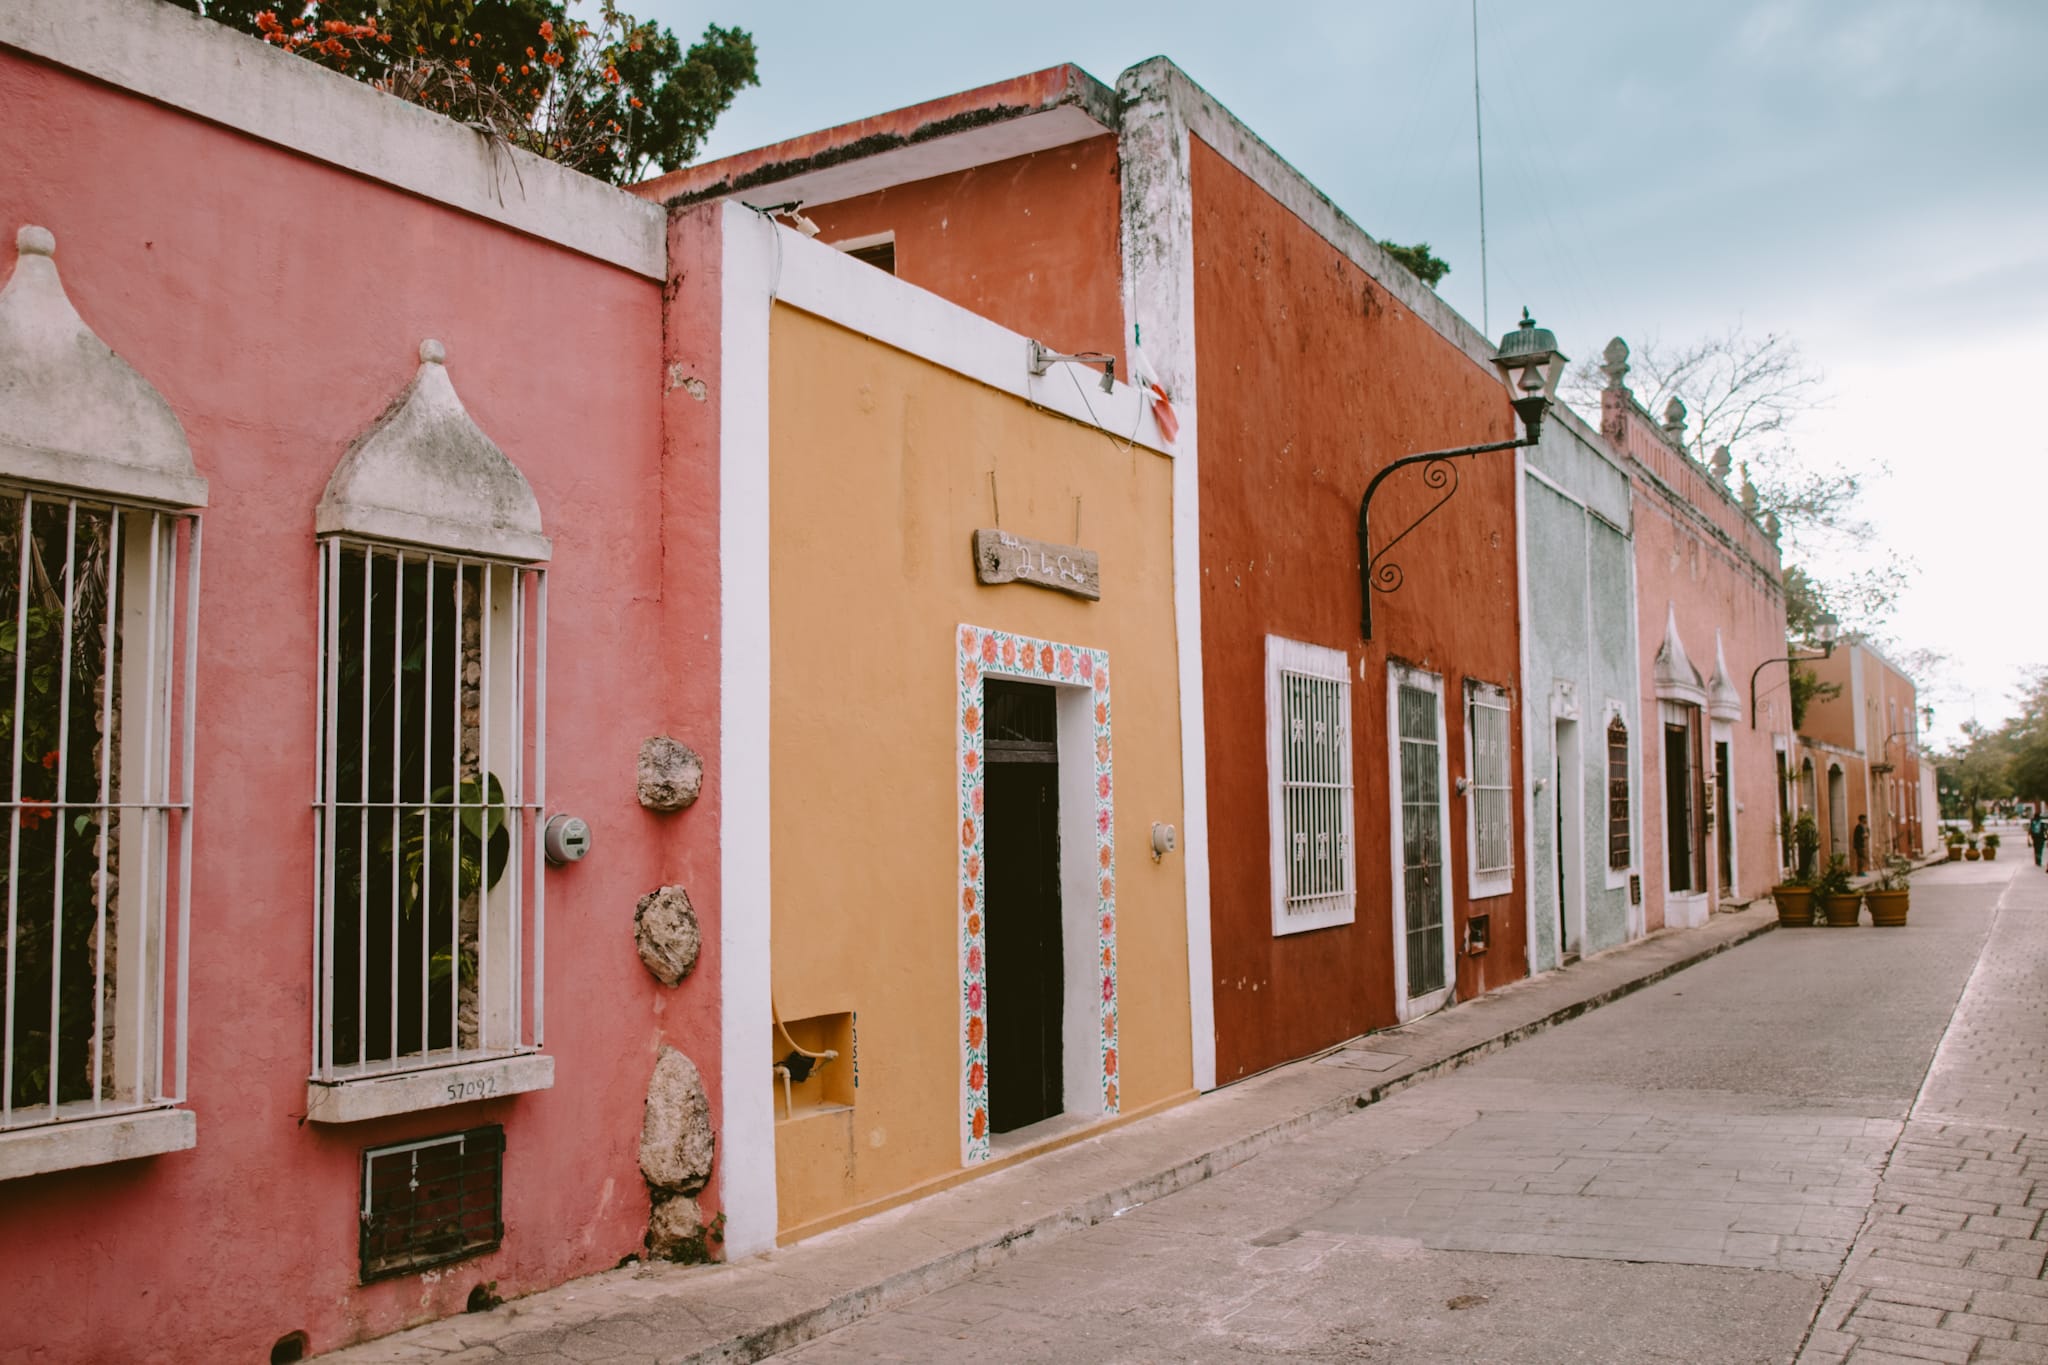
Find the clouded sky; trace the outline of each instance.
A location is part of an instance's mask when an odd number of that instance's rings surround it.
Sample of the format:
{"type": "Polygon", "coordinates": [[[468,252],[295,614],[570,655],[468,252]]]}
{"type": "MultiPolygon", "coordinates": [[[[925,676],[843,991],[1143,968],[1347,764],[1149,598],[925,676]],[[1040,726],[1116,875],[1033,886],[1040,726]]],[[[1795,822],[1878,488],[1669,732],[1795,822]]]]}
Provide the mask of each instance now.
{"type": "MultiPolygon", "coordinates": [[[[2002,718],[2020,668],[2048,660],[2048,250],[2048,4],[2035,0],[1741,0],[1705,5],[1616,0],[1478,1],[1492,333],[1501,333],[1526,302],[1575,357],[1594,357],[1610,335],[1678,343],[1735,326],[1788,333],[1826,373],[1831,402],[1793,432],[1800,451],[1820,464],[1889,469],[1865,496],[1883,546],[1910,554],[1919,572],[1888,629],[1900,649],[1933,648],[1952,656],[1931,687],[1938,740],[1962,720],[2002,718]]],[[[716,157],[1070,60],[1111,85],[1126,66],[1166,54],[1379,238],[1427,242],[1453,267],[1439,291],[1473,323],[1481,323],[1470,0],[1001,6],[888,0],[853,6],[809,0],[628,0],[686,37],[710,21],[749,28],[761,49],[760,80],[721,121],[704,155],[716,157]]]]}

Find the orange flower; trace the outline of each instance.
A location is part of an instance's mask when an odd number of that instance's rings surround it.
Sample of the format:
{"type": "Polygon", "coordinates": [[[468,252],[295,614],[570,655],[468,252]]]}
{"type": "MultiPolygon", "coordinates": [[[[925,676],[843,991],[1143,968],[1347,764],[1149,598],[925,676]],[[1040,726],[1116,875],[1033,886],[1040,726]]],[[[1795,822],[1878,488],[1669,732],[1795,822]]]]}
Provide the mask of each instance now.
{"type": "Polygon", "coordinates": [[[562,56],[558,52],[550,51],[541,58],[544,63],[551,67],[558,67],[563,60],[562,56]]]}
{"type": "Polygon", "coordinates": [[[970,705],[964,711],[962,717],[963,728],[972,731],[978,731],[981,724],[981,714],[976,706],[970,705]]]}
{"type": "Polygon", "coordinates": [[[534,48],[530,46],[528,46],[525,51],[527,58],[531,59],[536,57],[536,52],[534,48]]]}
{"type": "Polygon", "coordinates": [[[1105,1095],[1105,1101],[1107,1106],[1112,1109],[1116,1109],[1118,1102],[1118,1093],[1116,1084],[1112,1082],[1106,1086],[1105,1095]]]}
{"type": "Polygon", "coordinates": [[[1106,1075],[1113,1076],[1117,1073],[1117,1054],[1114,1048],[1106,1049],[1104,1061],[1104,1070],[1106,1075]]]}
{"type": "Polygon", "coordinates": [[[977,936],[981,933],[982,923],[980,913],[969,913],[967,920],[967,931],[970,936],[977,936]]]}
{"type": "Polygon", "coordinates": [[[985,1037],[985,1025],[983,1019],[979,1016],[975,1016],[969,1019],[967,1037],[970,1048],[980,1048],[985,1037]]]}
{"type": "Polygon", "coordinates": [[[971,847],[975,837],[975,826],[971,819],[963,818],[961,831],[962,847],[971,847]]]}
{"type": "Polygon", "coordinates": [[[1106,725],[1108,720],[1106,702],[1097,702],[1095,709],[1095,719],[1098,726],[1106,725]]]}
{"type": "Polygon", "coordinates": [[[530,74],[530,67],[526,64],[521,64],[519,70],[521,75],[524,76],[530,74]]]}
{"type": "Polygon", "coordinates": [[[632,97],[630,100],[631,105],[636,108],[642,107],[642,102],[640,98],[636,97],[632,97]]]}
{"type": "Polygon", "coordinates": [[[974,1138],[978,1140],[985,1136],[987,1128],[987,1115],[985,1110],[977,1108],[973,1114],[972,1123],[972,1133],[974,1138]]]}
{"type": "Polygon", "coordinates": [[[61,750],[53,749],[41,757],[40,764],[47,770],[54,770],[61,756],[61,750]]]}
{"type": "Polygon", "coordinates": [[[1110,969],[1113,965],[1113,952],[1111,948],[1105,946],[1101,953],[1102,966],[1106,970],[1110,969]]]}
{"type": "Polygon", "coordinates": [[[1053,649],[1049,645],[1040,647],[1039,654],[1039,662],[1041,671],[1049,673],[1053,671],[1055,659],[1053,649]]]}
{"type": "Polygon", "coordinates": [[[539,27],[538,32],[542,39],[550,43],[554,42],[555,38],[554,26],[551,21],[544,21],[539,27]]]}
{"type": "Polygon", "coordinates": [[[31,830],[52,817],[53,813],[49,808],[51,803],[44,799],[32,797],[23,797],[20,813],[20,825],[25,830],[31,830]]]}
{"type": "Polygon", "coordinates": [[[976,903],[977,893],[972,885],[962,887],[962,902],[963,908],[972,910],[976,903]]]}
{"type": "Polygon", "coordinates": [[[970,1067],[968,1078],[970,1090],[979,1091],[984,1088],[986,1077],[985,1069],[980,1062],[975,1062],[970,1067]]]}
{"type": "Polygon", "coordinates": [[[1102,868],[1108,869],[1112,859],[1112,851],[1109,846],[1105,845],[1099,849],[1099,861],[1102,868]]]}

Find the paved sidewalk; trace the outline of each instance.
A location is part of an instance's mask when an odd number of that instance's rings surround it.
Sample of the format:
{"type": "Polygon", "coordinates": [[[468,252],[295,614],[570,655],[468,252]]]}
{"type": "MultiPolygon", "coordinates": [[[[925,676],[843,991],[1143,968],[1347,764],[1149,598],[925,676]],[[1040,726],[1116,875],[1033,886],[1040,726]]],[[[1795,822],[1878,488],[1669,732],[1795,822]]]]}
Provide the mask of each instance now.
{"type": "Polygon", "coordinates": [[[1279,1068],[1162,1113],[1056,1150],[867,1220],[732,1265],[686,1268],[657,1264],[604,1273],[474,1314],[433,1323],[323,1357],[339,1365],[383,1365],[387,1362],[557,1361],[684,1362],[758,1360],[835,1330],[875,1310],[932,1292],[1003,1261],[1016,1251],[1061,1237],[1225,1171],[1284,1140],[1615,1000],[1776,927],[1775,910],[1767,899],[1690,930],[1666,931],[1398,1028],[1375,1033],[1320,1058],[1279,1068]]]}
{"type": "Polygon", "coordinates": [[[2048,877],[2023,864],[2000,900],[1992,932],[1880,1184],[1877,1197],[1799,1358],[1800,1365],[1899,1365],[1911,1361],[2048,1361],[2048,1282],[2041,1278],[2048,1249],[2048,1010],[2048,877]]]}

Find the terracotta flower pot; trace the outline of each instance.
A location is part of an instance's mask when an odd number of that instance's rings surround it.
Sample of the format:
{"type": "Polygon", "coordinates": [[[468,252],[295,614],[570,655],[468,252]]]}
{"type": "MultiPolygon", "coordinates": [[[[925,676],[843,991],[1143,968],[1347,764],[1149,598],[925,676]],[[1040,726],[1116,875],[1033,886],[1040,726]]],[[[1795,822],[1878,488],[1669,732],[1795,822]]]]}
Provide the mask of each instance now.
{"type": "Polygon", "coordinates": [[[1958,861],[1963,859],[1963,845],[1953,844],[1947,847],[1947,861],[1958,861]]]}
{"type": "Polygon", "coordinates": [[[1965,859],[1969,861],[1977,861],[1981,859],[1982,855],[1978,849],[1972,848],[1967,848],[1964,854],[1965,859]]]}
{"type": "Polygon", "coordinates": [[[1906,924],[1909,906],[1909,891],[1904,889],[1886,891],[1870,890],[1865,893],[1874,926],[1901,927],[1906,924]]]}
{"type": "Polygon", "coordinates": [[[1983,850],[1983,860],[1995,860],[1998,854],[1998,849],[1988,847],[1983,850]]]}
{"type": "Polygon", "coordinates": [[[1826,924],[1831,927],[1850,927],[1858,925],[1862,893],[1853,892],[1845,895],[1819,897],[1826,924]]]}
{"type": "Polygon", "coordinates": [[[1814,890],[1808,886],[1781,885],[1773,888],[1772,895],[1778,911],[1780,925],[1784,927],[1810,926],[1813,921],[1814,890]]]}

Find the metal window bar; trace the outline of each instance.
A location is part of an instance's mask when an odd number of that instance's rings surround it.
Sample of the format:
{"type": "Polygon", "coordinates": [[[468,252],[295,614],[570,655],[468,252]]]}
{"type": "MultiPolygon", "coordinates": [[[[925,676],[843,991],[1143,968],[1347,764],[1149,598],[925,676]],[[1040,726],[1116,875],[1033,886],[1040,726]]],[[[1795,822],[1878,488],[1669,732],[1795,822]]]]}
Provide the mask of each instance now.
{"type": "Polygon", "coordinates": [[[1348,907],[1351,899],[1351,767],[1348,728],[1348,684],[1345,680],[1282,669],[1283,727],[1282,797],[1285,813],[1286,913],[1306,916],[1348,907]]]}
{"type": "Polygon", "coordinates": [[[1630,794],[1628,763],[1628,732],[1625,724],[1617,717],[1608,726],[1608,782],[1609,868],[1615,870],[1627,869],[1631,863],[1630,794]]]}
{"type": "Polygon", "coordinates": [[[1409,997],[1414,998],[1442,988],[1446,984],[1443,959],[1445,926],[1442,893],[1440,749],[1435,692],[1402,684],[1398,688],[1402,792],[1405,943],[1409,997]]]}
{"type": "Polygon", "coordinates": [[[321,553],[320,770],[314,795],[316,845],[313,1080],[331,1082],[529,1051],[541,1046],[543,939],[539,834],[544,801],[545,575],[539,568],[328,536],[321,553]]]}
{"type": "Polygon", "coordinates": [[[0,708],[0,736],[8,746],[0,808],[6,814],[5,944],[0,956],[0,1131],[179,1104],[187,1076],[191,837],[200,521],[196,514],[0,483],[0,678],[13,673],[0,708]]]}
{"type": "Polygon", "coordinates": [[[493,1125],[458,1133],[363,1151],[362,1200],[359,1215],[360,1279],[364,1283],[471,1256],[501,1244],[503,1234],[502,1193],[503,1127],[493,1125]]]}

